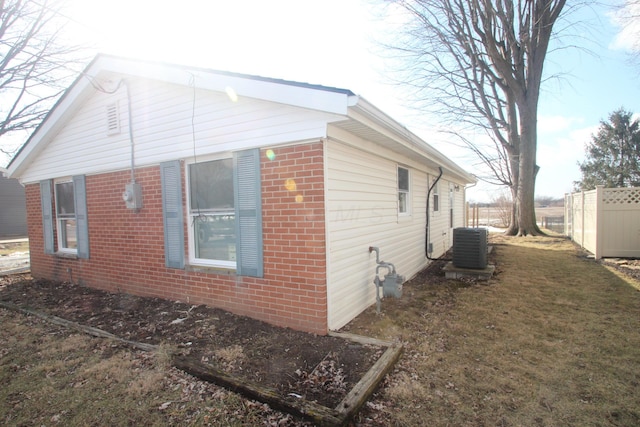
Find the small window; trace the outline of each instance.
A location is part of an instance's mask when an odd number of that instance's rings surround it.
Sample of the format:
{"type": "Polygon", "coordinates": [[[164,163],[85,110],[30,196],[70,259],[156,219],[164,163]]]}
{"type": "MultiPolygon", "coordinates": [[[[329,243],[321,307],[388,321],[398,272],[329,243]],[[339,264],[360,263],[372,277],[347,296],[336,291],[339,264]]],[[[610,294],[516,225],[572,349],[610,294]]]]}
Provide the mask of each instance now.
{"type": "Polygon", "coordinates": [[[438,183],[436,183],[433,189],[433,210],[434,212],[438,212],[439,210],[439,196],[438,183]]]}
{"type": "Polygon", "coordinates": [[[217,266],[235,268],[236,258],[236,234],[233,173],[233,159],[222,159],[189,165],[189,204],[191,247],[190,252],[193,260],[197,263],[207,264],[217,266]]]}
{"type": "Polygon", "coordinates": [[[77,251],[76,220],[74,193],[74,185],[72,180],[67,182],[56,182],[55,187],[56,214],[58,233],[58,248],[63,251],[68,251],[73,252],[77,251]]]}
{"type": "Polygon", "coordinates": [[[450,228],[454,228],[454,185],[450,183],[449,186],[449,216],[450,228]]]}
{"type": "Polygon", "coordinates": [[[397,171],[398,175],[398,210],[400,214],[408,214],[409,212],[409,170],[402,167],[398,167],[397,171]]]}

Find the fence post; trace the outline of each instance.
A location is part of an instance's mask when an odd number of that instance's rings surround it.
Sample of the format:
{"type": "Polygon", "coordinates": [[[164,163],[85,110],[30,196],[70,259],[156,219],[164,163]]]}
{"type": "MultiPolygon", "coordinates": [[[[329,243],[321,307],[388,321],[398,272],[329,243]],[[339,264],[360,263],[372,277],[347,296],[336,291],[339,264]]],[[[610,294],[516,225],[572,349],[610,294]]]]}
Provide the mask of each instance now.
{"type": "Polygon", "coordinates": [[[568,209],[570,197],[570,193],[565,193],[564,198],[564,235],[567,236],[571,237],[568,231],[568,230],[569,218],[568,220],[569,209],[568,209]]]}
{"type": "Polygon", "coordinates": [[[466,227],[469,227],[470,215],[470,211],[469,213],[470,208],[470,204],[468,201],[465,203],[466,209],[465,215],[466,223],[466,227]]]}
{"type": "Polygon", "coordinates": [[[477,209],[478,205],[476,202],[472,207],[472,226],[473,228],[477,228],[477,209]]]}
{"type": "Polygon", "coordinates": [[[571,223],[569,229],[570,227],[570,233],[572,241],[575,235],[575,218],[574,199],[574,195],[572,192],[569,197],[570,203],[570,212],[571,218],[570,216],[571,223]]]}
{"type": "Polygon", "coordinates": [[[581,240],[580,245],[583,249],[584,247],[585,225],[585,190],[581,191],[581,216],[582,218],[581,223],[581,240]]]}
{"type": "Polygon", "coordinates": [[[596,203],[595,216],[596,228],[595,232],[596,234],[596,238],[595,259],[598,260],[602,258],[603,254],[603,240],[604,242],[603,234],[604,230],[603,229],[604,222],[603,220],[604,202],[603,198],[604,194],[604,187],[601,185],[596,185],[596,203]]]}

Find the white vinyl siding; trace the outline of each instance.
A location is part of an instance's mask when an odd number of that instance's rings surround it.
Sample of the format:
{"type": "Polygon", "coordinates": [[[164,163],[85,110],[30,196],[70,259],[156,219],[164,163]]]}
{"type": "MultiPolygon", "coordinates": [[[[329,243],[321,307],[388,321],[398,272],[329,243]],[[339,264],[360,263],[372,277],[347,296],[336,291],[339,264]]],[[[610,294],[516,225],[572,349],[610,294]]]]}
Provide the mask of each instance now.
{"type": "MultiPolygon", "coordinates": [[[[452,234],[450,224],[450,213],[449,208],[450,200],[448,192],[449,184],[450,183],[442,176],[435,186],[432,192],[432,199],[430,208],[429,229],[429,242],[433,250],[429,255],[432,258],[437,258],[445,254],[452,244],[452,234]],[[434,192],[438,188],[438,210],[436,210],[433,202],[434,192]]],[[[438,177],[438,175],[431,174],[429,178],[431,186],[438,177]]],[[[461,207],[454,208],[454,212],[463,208],[461,207]]]]}
{"type": "MultiPolygon", "coordinates": [[[[434,211],[433,207],[430,207],[430,237],[429,241],[432,245],[433,251],[429,256],[433,258],[437,258],[445,254],[451,247],[453,243],[453,229],[459,227],[465,227],[464,218],[465,205],[464,196],[464,185],[449,181],[443,176],[439,181],[436,187],[440,188],[439,207],[439,211],[434,211]],[[451,222],[451,205],[453,202],[453,222],[451,222]],[[454,190],[458,184],[458,191],[454,190]]],[[[437,175],[430,177],[432,183],[437,179],[437,175]]]]}
{"type": "Polygon", "coordinates": [[[454,183],[454,221],[453,228],[466,227],[465,217],[466,209],[466,205],[464,189],[464,185],[462,184],[454,183]],[[455,190],[456,185],[459,189],[455,190]]]}
{"type": "MultiPolygon", "coordinates": [[[[409,279],[429,264],[425,254],[426,197],[429,186],[438,177],[438,172],[416,161],[380,147],[346,132],[330,127],[326,150],[326,194],[329,329],[338,329],[375,302],[376,295],[373,281],[376,267],[375,254],[369,253],[368,248],[373,245],[379,248],[381,259],[394,264],[398,273],[409,279]],[[397,175],[398,163],[409,170],[411,216],[399,216],[397,175]]],[[[451,247],[452,237],[449,212],[450,200],[448,192],[450,182],[455,187],[455,182],[449,180],[445,172],[438,185],[446,192],[440,198],[440,211],[434,214],[432,205],[430,206],[432,257],[440,257],[451,247]]],[[[453,191],[454,215],[454,228],[463,226],[464,198],[464,184],[459,184],[459,192],[453,191]]]]}
{"type": "MultiPolygon", "coordinates": [[[[397,202],[398,196],[396,155],[381,149],[378,154],[363,151],[330,139],[327,144],[327,215],[328,243],[329,329],[340,328],[358,314],[375,302],[375,288],[373,281],[376,267],[374,254],[369,253],[368,246],[379,246],[381,258],[394,264],[398,272],[408,278],[414,275],[428,264],[424,256],[426,198],[415,195],[427,193],[427,177],[424,172],[411,168],[411,217],[404,217],[399,221],[397,202]]],[[[402,159],[404,164],[409,159],[402,159]]]]}
{"type": "MultiPolygon", "coordinates": [[[[195,116],[193,110],[194,93],[192,88],[164,83],[132,80],[130,84],[132,103],[132,116],[136,166],[152,165],[178,158],[187,158],[195,155],[205,155],[209,153],[240,150],[245,148],[287,143],[326,136],[326,123],[338,119],[335,115],[253,99],[240,97],[237,102],[232,102],[226,94],[199,89],[195,93],[195,116]]],[[[36,158],[21,178],[25,183],[72,174],[92,174],[129,168],[131,159],[128,123],[128,108],[125,87],[113,94],[95,93],[82,105],[36,158]],[[117,102],[119,106],[120,122],[120,133],[111,136],[106,133],[106,107],[117,102]],[[73,165],[68,164],[70,157],[74,159],[73,165]]]]}

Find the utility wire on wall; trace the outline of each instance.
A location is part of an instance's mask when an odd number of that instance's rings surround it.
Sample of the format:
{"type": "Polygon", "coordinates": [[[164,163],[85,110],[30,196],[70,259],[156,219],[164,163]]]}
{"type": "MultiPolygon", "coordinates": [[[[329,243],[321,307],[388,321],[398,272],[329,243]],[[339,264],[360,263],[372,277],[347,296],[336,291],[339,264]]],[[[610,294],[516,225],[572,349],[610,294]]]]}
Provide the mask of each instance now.
{"type": "MultiPolygon", "coordinates": [[[[189,183],[189,188],[194,188],[197,215],[193,219],[192,227],[197,219],[202,221],[206,220],[206,216],[202,214],[200,208],[199,191],[198,187],[199,185],[197,161],[195,122],[196,100],[196,95],[195,74],[189,73],[190,77],[189,81],[189,85],[192,89],[192,99],[191,122],[192,142],[192,146],[194,162],[193,164],[194,182],[189,183]]],[[[189,174],[188,174],[191,179],[190,172],[189,174]]]]}
{"type": "MultiPolygon", "coordinates": [[[[132,103],[130,86],[128,80],[121,78],[113,89],[106,89],[101,82],[94,77],[83,73],[82,75],[87,78],[92,87],[99,92],[111,95],[119,91],[122,86],[125,86],[126,92],[128,123],[128,134],[130,146],[130,165],[131,179],[130,183],[126,185],[122,196],[127,205],[127,208],[134,209],[138,212],[142,207],[142,193],[141,186],[136,183],[135,174],[135,145],[133,129],[133,122],[132,103]]],[[[117,103],[114,107],[114,115],[116,120],[119,120],[119,114],[117,111],[117,103]]],[[[107,105],[107,120],[110,122],[111,106],[107,105]]],[[[108,127],[111,127],[109,122],[108,127]]]]}
{"type": "Polygon", "coordinates": [[[128,81],[124,80],[124,84],[126,89],[127,100],[128,120],[128,125],[130,144],[130,150],[131,160],[130,158],[131,166],[131,183],[135,183],[135,145],[133,135],[132,106],[130,90],[129,86],[128,81]]]}
{"type": "Polygon", "coordinates": [[[135,145],[133,136],[132,113],[132,105],[129,84],[126,79],[120,79],[115,88],[111,90],[106,89],[96,78],[85,73],[82,74],[89,82],[94,89],[102,93],[109,94],[109,95],[114,94],[119,91],[122,86],[124,85],[126,89],[128,120],[128,130],[130,146],[130,155],[131,177],[131,183],[135,183],[135,145]]]}

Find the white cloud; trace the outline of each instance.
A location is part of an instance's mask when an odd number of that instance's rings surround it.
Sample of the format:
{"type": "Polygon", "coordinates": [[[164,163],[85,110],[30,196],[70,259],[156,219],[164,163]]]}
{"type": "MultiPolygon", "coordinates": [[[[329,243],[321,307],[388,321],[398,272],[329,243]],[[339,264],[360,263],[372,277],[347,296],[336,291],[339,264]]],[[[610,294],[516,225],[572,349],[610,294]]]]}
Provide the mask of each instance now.
{"type": "Polygon", "coordinates": [[[538,119],[538,134],[549,134],[564,131],[571,128],[572,126],[581,124],[584,120],[578,117],[571,117],[559,116],[540,116],[538,119]]]}
{"type": "Polygon", "coordinates": [[[571,163],[575,164],[578,161],[584,158],[586,144],[591,140],[591,136],[597,132],[599,125],[595,125],[576,129],[549,139],[539,138],[538,162],[541,166],[552,167],[556,167],[565,164],[571,163]]]}
{"type": "Polygon", "coordinates": [[[615,50],[623,50],[640,51],[640,2],[632,0],[626,0],[624,6],[609,14],[610,22],[620,30],[609,47],[615,50]]]}
{"type": "MultiPolygon", "coordinates": [[[[563,132],[554,136],[539,137],[539,144],[537,156],[538,163],[541,168],[536,181],[536,194],[560,197],[564,194],[572,191],[574,181],[578,181],[581,177],[578,162],[584,161],[585,148],[591,137],[597,130],[599,125],[571,129],[565,128],[563,132]]],[[[574,122],[581,122],[580,119],[574,122]]]]}

